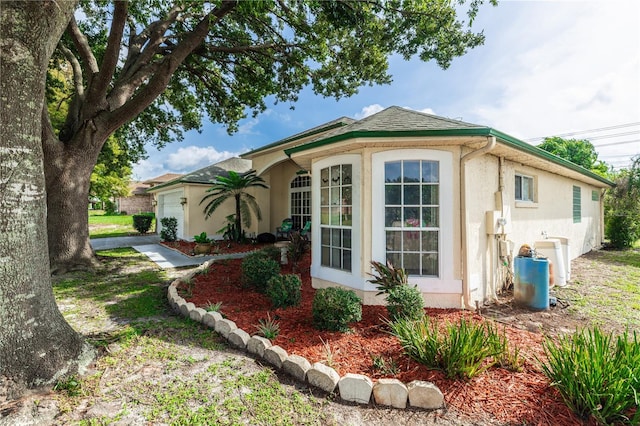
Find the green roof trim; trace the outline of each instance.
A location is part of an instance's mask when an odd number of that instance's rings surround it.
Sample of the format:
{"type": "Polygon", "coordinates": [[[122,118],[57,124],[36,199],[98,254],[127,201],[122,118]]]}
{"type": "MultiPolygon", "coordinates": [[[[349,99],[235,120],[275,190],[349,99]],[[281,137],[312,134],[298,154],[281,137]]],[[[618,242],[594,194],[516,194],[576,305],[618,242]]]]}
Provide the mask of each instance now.
{"type": "Polygon", "coordinates": [[[240,155],[242,157],[255,154],[262,151],[277,147],[281,145],[301,139],[305,137],[311,136],[345,126],[352,124],[341,121],[339,121],[326,126],[324,126],[297,134],[261,147],[247,152],[240,155]]]}
{"type": "Polygon", "coordinates": [[[580,166],[555,155],[497,130],[487,127],[473,128],[397,131],[356,131],[348,132],[320,139],[284,150],[285,154],[290,157],[293,154],[351,139],[360,138],[411,137],[444,137],[467,136],[493,136],[500,140],[503,144],[521,151],[552,162],[596,180],[609,186],[614,186],[613,182],[580,166]]]}

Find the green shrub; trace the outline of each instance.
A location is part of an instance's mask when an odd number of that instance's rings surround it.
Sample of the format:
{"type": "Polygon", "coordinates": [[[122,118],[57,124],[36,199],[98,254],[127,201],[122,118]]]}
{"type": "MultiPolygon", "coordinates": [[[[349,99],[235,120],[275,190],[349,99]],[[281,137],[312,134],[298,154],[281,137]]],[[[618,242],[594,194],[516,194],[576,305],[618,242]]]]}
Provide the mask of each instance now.
{"type": "Polygon", "coordinates": [[[278,275],[280,271],[280,266],[278,262],[266,257],[262,253],[256,252],[248,255],[243,259],[241,266],[243,279],[246,284],[254,287],[261,292],[265,292],[267,286],[267,282],[273,277],[278,275]]]}
{"type": "Polygon", "coordinates": [[[389,289],[386,299],[387,304],[386,308],[390,317],[391,321],[395,321],[401,318],[406,318],[412,320],[416,320],[421,319],[424,314],[424,302],[421,291],[416,286],[400,285],[389,289]]]}
{"type": "Polygon", "coordinates": [[[304,239],[299,231],[295,231],[290,233],[290,243],[288,247],[288,255],[290,260],[294,263],[299,262],[302,258],[308,247],[308,242],[304,239]]]}
{"type": "Polygon", "coordinates": [[[285,308],[299,305],[301,300],[301,289],[302,283],[300,278],[298,275],[290,274],[280,275],[271,277],[267,283],[266,293],[275,308],[285,308]]]}
{"type": "Polygon", "coordinates": [[[543,372],[551,381],[553,386],[557,388],[568,407],[585,420],[590,416],[602,424],[640,424],[640,412],[637,408],[640,403],[640,342],[635,331],[632,338],[626,332],[614,339],[613,333],[605,334],[596,327],[568,336],[561,337],[557,343],[548,339],[543,344],[547,360],[542,366],[543,372]]]}
{"type": "Polygon", "coordinates": [[[458,324],[447,324],[445,332],[439,331],[438,323],[430,320],[428,316],[424,316],[422,320],[414,321],[404,318],[389,323],[393,334],[398,338],[405,353],[418,362],[434,369],[442,370],[448,378],[459,378],[467,380],[481,373],[496,363],[494,359],[500,358],[502,348],[499,335],[493,326],[489,323],[478,324],[462,318],[458,324]]]}
{"type": "Polygon", "coordinates": [[[104,203],[105,215],[108,216],[118,215],[117,209],[117,205],[112,201],[109,200],[104,203]]]}
{"type": "Polygon", "coordinates": [[[154,216],[150,214],[146,213],[141,214],[133,215],[133,226],[138,232],[142,234],[146,234],[150,230],[154,216]]]}
{"type": "Polygon", "coordinates": [[[339,331],[348,331],[348,324],[362,320],[362,310],[361,301],[353,291],[335,287],[329,287],[331,288],[319,289],[314,296],[312,307],[312,311],[314,326],[320,330],[339,331]]]}
{"type": "Polygon", "coordinates": [[[280,249],[272,245],[271,246],[267,246],[256,252],[263,256],[271,259],[279,263],[281,259],[281,253],[280,249]]]}
{"type": "Polygon", "coordinates": [[[379,291],[377,295],[388,293],[393,288],[399,286],[408,284],[408,277],[404,269],[394,267],[392,263],[388,260],[386,265],[380,262],[372,261],[371,264],[375,271],[373,274],[369,274],[374,278],[368,281],[375,285],[379,291]]]}
{"type": "Polygon", "coordinates": [[[177,229],[178,225],[176,217],[166,217],[161,219],[162,229],[160,235],[163,240],[168,242],[177,241],[177,229]]]}
{"type": "Polygon", "coordinates": [[[630,248],[640,236],[640,224],[637,223],[631,215],[621,214],[617,214],[615,215],[611,215],[607,220],[605,230],[605,234],[614,248],[623,249],[630,248]]]}
{"type": "Polygon", "coordinates": [[[267,319],[259,319],[257,325],[255,325],[257,330],[258,334],[270,340],[276,339],[279,334],[280,330],[280,325],[276,320],[272,320],[269,314],[267,312],[267,319]]]}

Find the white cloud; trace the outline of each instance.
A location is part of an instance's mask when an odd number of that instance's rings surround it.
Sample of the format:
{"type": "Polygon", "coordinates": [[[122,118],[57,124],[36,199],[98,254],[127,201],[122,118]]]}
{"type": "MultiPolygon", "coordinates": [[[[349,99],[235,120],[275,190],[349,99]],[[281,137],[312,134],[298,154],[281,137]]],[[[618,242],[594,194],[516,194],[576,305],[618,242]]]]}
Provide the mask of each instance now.
{"type": "Polygon", "coordinates": [[[176,152],[169,154],[165,164],[166,168],[172,170],[176,170],[183,173],[192,171],[204,167],[231,157],[239,155],[237,152],[224,151],[220,152],[212,147],[207,147],[189,146],[179,148],[176,152]]]}
{"type": "Polygon", "coordinates": [[[259,124],[259,120],[255,118],[253,118],[238,126],[238,134],[246,135],[249,134],[258,134],[252,130],[255,126],[259,124]]]}
{"type": "Polygon", "coordinates": [[[362,108],[361,112],[355,114],[354,117],[358,120],[362,119],[381,111],[385,108],[384,107],[378,104],[372,104],[362,108]]]}
{"type": "Polygon", "coordinates": [[[406,107],[404,108],[411,109],[412,109],[418,112],[419,112],[432,115],[437,115],[432,108],[414,109],[415,108],[406,107]]]}
{"type": "Polygon", "coordinates": [[[146,159],[140,161],[133,166],[132,174],[132,178],[135,180],[143,181],[154,177],[159,176],[168,172],[165,168],[163,164],[156,162],[151,159],[146,159]]]}

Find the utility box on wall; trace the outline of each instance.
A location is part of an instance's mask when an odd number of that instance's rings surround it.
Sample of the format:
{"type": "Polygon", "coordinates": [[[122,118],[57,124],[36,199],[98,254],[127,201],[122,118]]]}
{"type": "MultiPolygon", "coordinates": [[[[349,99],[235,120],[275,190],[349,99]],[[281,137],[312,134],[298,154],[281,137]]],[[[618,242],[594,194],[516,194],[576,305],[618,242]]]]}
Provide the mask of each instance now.
{"type": "Polygon", "coordinates": [[[491,235],[502,234],[507,234],[511,232],[511,224],[509,219],[503,216],[501,211],[495,210],[491,211],[486,211],[486,229],[487,234],[491,235]]]}

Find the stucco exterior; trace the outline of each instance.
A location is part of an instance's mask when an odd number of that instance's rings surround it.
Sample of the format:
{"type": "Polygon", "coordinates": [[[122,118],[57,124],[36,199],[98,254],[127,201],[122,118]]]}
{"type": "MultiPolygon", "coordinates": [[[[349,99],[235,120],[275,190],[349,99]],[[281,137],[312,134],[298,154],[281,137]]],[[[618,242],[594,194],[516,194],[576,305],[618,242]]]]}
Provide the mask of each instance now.
{"type": "MultiPolygon", "coordinates": [[[[609,181],[575,165],[490,128],[392,107],[359,121],[343,118],[244,154],[242,160],[269,184],[269,189],[253,191],[262,210],[263,220],[254,223],[247,233],[272,232],[292,213],[292,183],[298,176],[309,176],[311,205],[312,283],[315,288],[341,286],[354,290],[366,305],[385,303],[370,282],[371,261],[385,262],[391,258],[409,271],[410,281],[421,289],[427,307],[475,308],[475,303],[490,299],[509,277],[511,260],[522,244],[533,245],[542,238],[561,236],[569,240],[571,259],[599,246],[603,237],[602,191],[611,185],[609,181]]],[[[188,239],[203,231],[212,234],[224,225],[224,217],[233,212],[232,206],[206,221],[199,204],[209,185],[184,182],[162,189],[182,192],[185,200],[182,238],[188,239]]]]}

